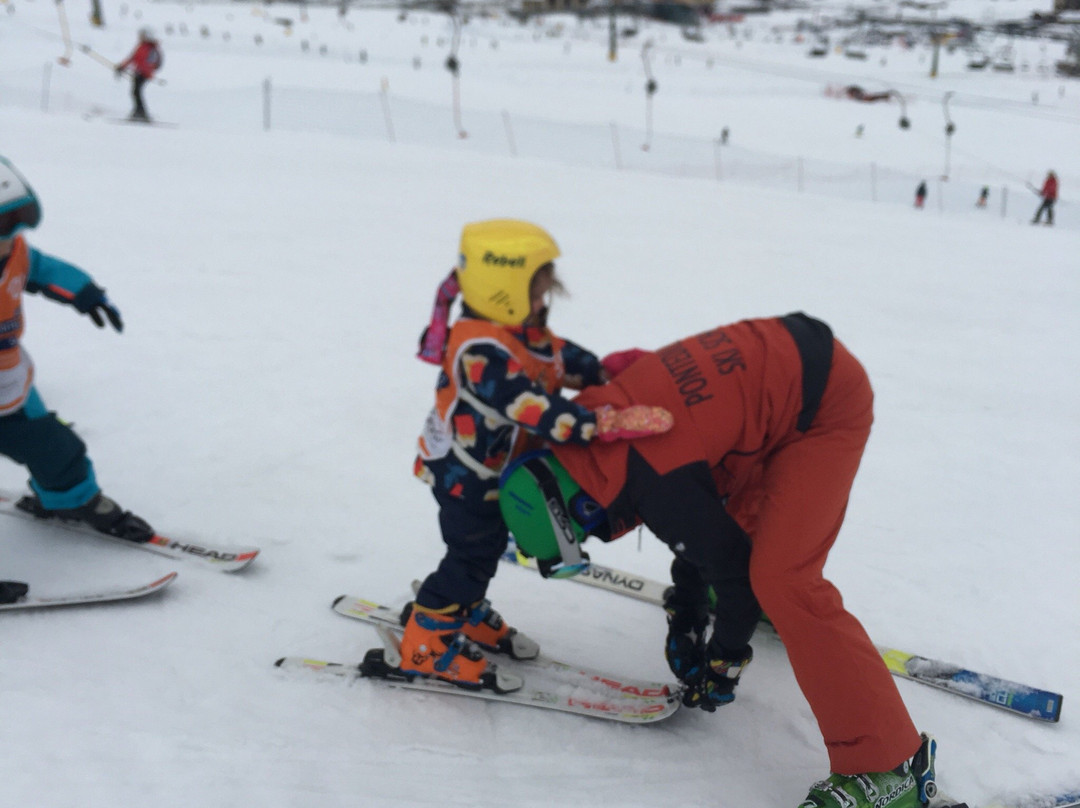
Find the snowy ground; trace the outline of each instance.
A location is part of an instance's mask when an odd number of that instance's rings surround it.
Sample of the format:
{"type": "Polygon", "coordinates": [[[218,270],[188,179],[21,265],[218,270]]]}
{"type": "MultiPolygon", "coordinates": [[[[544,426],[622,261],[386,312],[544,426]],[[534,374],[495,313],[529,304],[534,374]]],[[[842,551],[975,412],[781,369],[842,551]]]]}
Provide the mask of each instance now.
{"type": "MultiPolygon", "coordinates": [[[[941,77],[927,78],[928,52],[891,50],[864,61],[805,58],[805,44],[766,41],[779,16],[707,31],[705,44],[683,42],[676,30],[649,25],[616,61],[607,61],[603,31],[566,18],[523,29],[498,19],[471,23],[462,40],[465,128],[488,112],[545,125],[569,156],[575,131],[644,126],[642,36],[652,36],[660,90],[654,108],[659,156],[661,142],[712,137],[726,124],[747,162],[762,155],[849,164],[852,172],[872,161],[904,177],[942,172],[942,95],[953,91],[953,170],[968,184],[1011,188],[1009,210],[974,211],[967,195],[912,211],[909,198],[873,204],[856,195],[799,192],[759,178],[672,176],[496,151],[457,139],[451,125],[446,18],[416,14],[400,23],[392,11],[350,15],[350,28],[322,9],[302,23],[294,6],[106,4],[108,29],[90,29],[83,6],[68,7],[74,40],[122,58],[146,21],[163,34],[168,85],[148,89],[149,108],[177,129],[112,125],[101,119],[126,113],[126,89],[82,52],[67,69],[54,64],[63,51],[54,3],[10,0],[0,8],[0,151],[30,176],[46,212],[32,243],[87,268],[125,315],[125,334],[99,332],[71,310],[32,297],[25,337],[46,403],[72,421],[89,446],[105,491],[171,534],[263,547],[247,573],[227,576],[8,519],[0,523],[0,575],[25,579],[43,596],[87,581],[150,581],[171,568],[181,572],[162,598],[124,606],[6,615],[0,620],[0,798],[42,806],[795,806],[828,763],[809,710],[778,644],[765,639],[732,707],[641,728],[469,701],[286,676],[271,666],[284,653],[358,660],[374,632],[332,614],[330,602],[345,591],[399,604],[441,556],[433,500],[411,475],[414,439],[431,404],[433,371],[412,357],[437,284],[455,258],[462,223],[495,215],[541,222],[557,236],[571,299],[558,302],[552,324],[596,352],[655,346],[723,322],[802,309],[825,319],[868,367],[877,393],[877,423],[828,574],[878,641],[1065,693],[1064,719],[1047,727],[909,683],[898,684],[919,727],[937,735],[942,785],[979,805],[996,796],[1080,785],[1080,86],[1037,72],[1061,45],[1017,42],[1029,49],[1029,72],[973,74],[962,53],[946,56],[941,77]],[[261,128],[260,82],[294,89],[296,107],[326,115],[328,91],[378,100],[383,80],[416,134],[392,143],[378,136],[261,128]],[[880,82],[908,93],[912,131],[896,127],[897,105],[874,107],[825,97],[825,85],[880,82]],[[1036,199],[1022,187],[1052,168],[1062,177],[1058,228],[1030,227],[1036,199]],[[50,113],[39,109],[44,64],[52,80],[50,113]],[[290,35],[268,17],[296,19],[290,35]]],[[[640,677],[666,678],[663,613],[645,605],[506,568],[489,591],[498,608],[554,655],[640,677]]],[[[648,534],[594,549],[595,559],[661,578],[667,552],[648,534]]],[[[15,464],[0,465],[0,487],[21,488],[26,476],[15,464]]],[[[1026,16],[1037,3],[995,2],[999,16],[1026,16]]]]}

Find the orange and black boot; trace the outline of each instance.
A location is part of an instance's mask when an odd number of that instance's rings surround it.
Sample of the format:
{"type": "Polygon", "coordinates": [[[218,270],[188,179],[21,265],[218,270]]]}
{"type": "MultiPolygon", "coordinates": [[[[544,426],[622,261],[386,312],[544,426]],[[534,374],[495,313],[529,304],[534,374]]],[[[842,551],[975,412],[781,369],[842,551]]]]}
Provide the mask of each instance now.
{"type": "Polygon", "coordinates": [[[523,684],[517,677],[501,675],[494,664],[489,664],[478,647],[468,639],[462,631],[465,624],[457,607],[453,615],[434,611],[413,605],[405,623],[400,648],[401,659],[400,668],[402,672],[440,679],[468,689],[489,689],[502,693],[519,689],[523,684]]]}
{"type": "Polygon", "coordinates": [[[463,610],[462,615],[464,622],[462,630],[469,639],[486,649],[506,654],[515,659],[535,659],[539,654],[539,646],[535,641],[507,625],[499,613],[493,609],[489,600],[484,599],[463,610]]]}

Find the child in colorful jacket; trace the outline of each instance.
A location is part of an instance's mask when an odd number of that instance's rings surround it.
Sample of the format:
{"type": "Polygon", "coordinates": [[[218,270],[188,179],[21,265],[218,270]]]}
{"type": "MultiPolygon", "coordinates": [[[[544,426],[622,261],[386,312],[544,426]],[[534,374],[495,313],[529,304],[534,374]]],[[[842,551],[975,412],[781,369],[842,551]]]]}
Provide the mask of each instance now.
{"type": "MultiPolygon", "coordinates": [[[[27,182],[6,159],[0,157],[0,453],[27,467],[31,476],[29,483],[33,493],[20,500],[16,506],[36,516],[82,522],[103,533],[140,543],[153,537],[153,531],[145,521],[124,510],[100,491],[84,444],[72,430],[47,409],[34,384],[34,364],[20,341],[24,325],[22,292],[39,293],[88,315],[99,328],[107,322],[118,332],[123,328],[120,312],[83,270],[28,246],[20,231],[36,227],[41,219],[41,205],[27,182]]],[[[25,593],[25,587],[0,587],[0,596],[13,600],[25,593]]]]}
{"type": "Polygon", "coordinates": [[[436,404],[425,423],[414,473],[431,486],[440,508],[439,521],[447,552],[438,569],[427,577],[406,612],[401,650],[403,671],[444,678],[466,686],[495,686],[495,668],[472,643],[519,658],[536,657],[538,645],[506,624],[484,596],[507,544],[508,532],[498,508],[498,479],[503,468],[514,456],[541,442],[585,444],[597,437],[609,440],[653,434],[671,428],[668,413],[648,406],[592,412],[558,395],[562,387],[578,389],[606,381],[602,363],[594,354],[554,334],[546,325],[551,292],[562,290],[552,262],[561,254],[551,235],[536,225],[516,220],[489,220],[464,226],[458,265],[440,287],[432,320],[422,339],[420,358],[441,366],[436,392],[436,404]],[[464,314],[450,327],[448,310],[460,292],[464,314]]]}

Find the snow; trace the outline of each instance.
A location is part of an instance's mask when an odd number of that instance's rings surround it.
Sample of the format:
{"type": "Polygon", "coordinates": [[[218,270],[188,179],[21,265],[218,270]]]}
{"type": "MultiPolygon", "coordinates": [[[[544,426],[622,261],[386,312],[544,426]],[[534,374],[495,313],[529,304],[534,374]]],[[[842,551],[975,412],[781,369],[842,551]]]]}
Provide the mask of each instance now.
{"type": "MultiPolygon", "coordinates": [[[[1017,39],[1017,73],[968,73],[965,53],[943,54],[941,75],[930,80],[928,49],[870,49],[868,61],[810,60],[793,37],[794,11],[706,29],[700,45],[649,23],[608,62],[605,25],[556,16],[523,27],[499,18],[470,20],[462,39],[462,122],[470,137],[456,138],[445,58],[452,29],[444,15],[311,9],[304,23],[296,6],[106,4],[107,29],[90,28],[82,5],[67,7],[74,40],[113,60],[125,56],[144,23],[162,34],[167,85],[147,88],[149,111],[177,128],[121,126],[103,120],[127,114],[127,88],[81,51],[63,69],[56,6],[43,0],[8,0],[0,12],[0,151],[27,175],[44,203],[44,221],[30,242],[91,271],[125,314],[120,336],[38,296],[27,299],[25,344],[36,359],[40,394],[86,441],[105,491],[168,534],[264,548],[252,568],[233,577],[7,518],[0,519],[0,572],[44,596],[93,583],[145,583],[175,568],[181,576],[160,598],[122,605],[2,616],[0,793],[5,803],[39,806],[567,806],[794,806],[829,768],[819,733],[779,644],[762,637],[734,704],[713,715],[684,710],[660,726],[633,727],[507,706],[284,674],[271,665],[282,654],[357,661],[376,635],[328,608],[344,592],[399,605],[442,556],[434,501],[411,473],[415,437],[432,402],[433,370],[412,358],[438,283],[455,260],[461,224],[498,215],[532,219],[552,231],[564,252],[559,271],[573,293],[553,310],[555,330],[601,353],[636,345],[650,348],[723,322],[803,310],[825,319],[867,367],[876,390],[876,425],[828,573],[876,641],[1066,694],[1062,723],[1045,726],[908,682],[897,682],[918,726],[938,737],[941,786],[970,801],[1080,785],[1080,733],[1071,700],[1079,690],[1080,412],[1078,304],[1080,85],[1051,75],[1065,44],[1017,39]],[[901,131],[897,104],[866,105],[825,96],[826,85],[901,90],[913,128],[901,131]],[[1063,183],[1056,228],[1030,227],[1035,185],[1053,167],[1063,183]],[[658,82],[652,148],[645,153],[644,41],[658,82]],[[957,127],[949,182],[943,182],[945,92],[957,127]],[[270,76],[275,95],[272,130],[263,131],[261,83],[270,76]],[[932,180],[928,209],[915,212],[910,200],[920,178],[932,180]],[[732,131],[717,180],[713,143],[723,125],[732,131]],[[391,143],[381,114],[384,86],[398,137],[391,143]],[[614,168],[610,124],[617,124],[624,170],[614,168]],[[876,204],[866,191],[872,162],[882,183],[876,204]],[[512,120],[519,156],[508,150],[502,111],[512,120]],[[982,184],[993,187],[989,210],[972,207],[982,184]]],[[[507,567],[488,590],[497,608],[554,656],[634,676],[666,680],[663,613],[648,605],[507,567]]],[[[648,533],[590,549],[598,562],[664,578],[670,556],[648,533]]],[[[987,3],[997,19],[1025,17],[1045,3],[987,3]]],[[[22,489],[25,470],[3,463],[0,487],[22,489]]]]}

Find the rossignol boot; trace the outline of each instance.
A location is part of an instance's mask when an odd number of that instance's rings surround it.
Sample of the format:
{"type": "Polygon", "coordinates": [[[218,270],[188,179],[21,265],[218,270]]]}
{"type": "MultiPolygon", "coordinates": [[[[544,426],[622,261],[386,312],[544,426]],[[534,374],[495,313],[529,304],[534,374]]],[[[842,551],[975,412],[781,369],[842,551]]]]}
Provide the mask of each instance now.
{"type": "Polygon", "coordinates": [[[401,672],[441,679],[468,689],[490,689],[499,692],[508,692],[521,686],[519,679],[516,688],[513,682],[498,677],[495,665],[489,663],[477,645],[470,641],[463,632],[465,622],[460,613],[444,614],[413,605],[405,622],[400,645],[401,672]]]}
{"type": "Polygon", "coordinates": [[[47,510],[35,494],[24,496],[16,503],[16,507],[38,518],[45,519],[57,518],[62,521],[81,523],[101,533],[136,543],[144,543],[151,540],[155,534],[151,526],[144,520],[129,511],[125,511],[114,501],[99,491],[90,501],[76,508],[47,510]]]}
{"type": "Polygon", "coordinates": [[[815,784],[798,808],[925,808],[937,794],[934,765],[936,753],[936,742],[930,735],[922,734],[923,742],[915,756],[889,771],[849,775],[832,774],[828,779],[815,784]]]}

